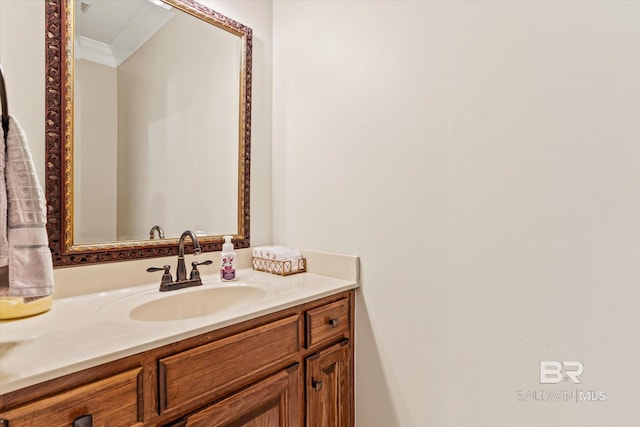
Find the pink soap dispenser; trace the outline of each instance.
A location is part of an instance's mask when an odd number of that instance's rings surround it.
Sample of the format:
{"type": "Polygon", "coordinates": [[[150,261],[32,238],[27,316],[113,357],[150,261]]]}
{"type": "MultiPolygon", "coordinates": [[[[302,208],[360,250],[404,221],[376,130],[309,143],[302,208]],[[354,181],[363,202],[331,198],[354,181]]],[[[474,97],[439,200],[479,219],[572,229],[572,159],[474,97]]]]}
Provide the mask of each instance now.
{"type": "Polygon", "coordinates": [[[220,276],[222,281],[232,281],[236,279],[236,253],[233,244],[231,240],[233,236],[224,236],[225,242],[222,247],[222,251],[220,255],[221,263],[220,272],[220,276]]]}

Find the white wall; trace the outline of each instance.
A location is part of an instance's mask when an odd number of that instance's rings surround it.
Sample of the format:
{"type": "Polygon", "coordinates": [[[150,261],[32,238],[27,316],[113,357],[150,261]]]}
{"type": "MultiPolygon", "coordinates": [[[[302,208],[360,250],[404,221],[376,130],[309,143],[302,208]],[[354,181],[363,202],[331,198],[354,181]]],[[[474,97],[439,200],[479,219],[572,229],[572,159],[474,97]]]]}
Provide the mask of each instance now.
{"type": "Polygon", "coordinates": [[[338,1],[274,1],[274,6],[274,87],[273,194],[275,243],[361,255],[362,286],[357,305],[357,424],[364,427],[563,426],[640,426],[640,285],[640,25],[640,2],[338,1]],[[540,360],[578,360],[584,363],[583,383],[539,384],[540,360]],[[517,391],[604,390],[608,400],[599,402],[517,401],[517,391]]]}
{"type": "Polygon", "coordinates": [[[87,243],[116,241],[117,177],[117,163],[118,95],[117,69],[85,60],[76,60],[74,64],[74,193],[74,243],[87,243]]]}
{"type": "Polygon", "coordinates": [[[238,232],[238,145],[239,135],[241,38],[187,14],[176,11],[175,15],[139,49],[118,67],[118,236],[120,240],[145,239],[154,224],[159,224],[164,230],[166,237],[178,237],[186,229],[201,231],[209,235],[234,234],[238,232]],[[185,184],[197,181],[202,185],[185,184]]]}
{"type": "Polygon", "coordinates": [[[251,186],[250,190],[251,210],[250,238],[252,247],[272,243],[272,89],[273,80],[272,71],[272,0],[200,0],[201,3],[253,29],[252,105],[251,148],[251,186]]]}
{"type": "Polygon", "coordinates": [[[40,183],[44,186],[45,120],[45,89],[44,24],[44,2],[40,1],[8,0],[0,0],[0,61],[2,65],[6,81],[9,112],[16,118],[26,133],[40,183]]]}

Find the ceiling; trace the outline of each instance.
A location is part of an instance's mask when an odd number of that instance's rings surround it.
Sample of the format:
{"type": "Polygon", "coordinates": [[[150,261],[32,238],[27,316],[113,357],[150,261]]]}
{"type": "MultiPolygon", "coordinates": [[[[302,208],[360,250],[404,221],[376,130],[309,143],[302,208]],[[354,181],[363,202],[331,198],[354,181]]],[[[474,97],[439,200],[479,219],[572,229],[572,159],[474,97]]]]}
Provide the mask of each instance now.
{"type": "Polygon", "coordinates": [[[87,60],[111,67],[116,68],[128,58],[169,21],[176,13],[171,7],[158,0],[75,0],[75,58],[87,60]]]}

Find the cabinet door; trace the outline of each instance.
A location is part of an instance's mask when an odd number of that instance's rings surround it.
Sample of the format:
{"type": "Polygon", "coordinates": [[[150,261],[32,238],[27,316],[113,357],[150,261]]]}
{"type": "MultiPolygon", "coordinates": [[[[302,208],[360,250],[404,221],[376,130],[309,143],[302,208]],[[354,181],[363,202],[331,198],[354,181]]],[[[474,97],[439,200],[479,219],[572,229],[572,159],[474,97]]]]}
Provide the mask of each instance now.
{"type": "Polygon", "coordinates": [[[265,379],[192,415],[181,421],[171,425],[190,427],[209,427],[213,426],[222,427],[300,427],[300,380],[299,365],[295,364],[289,368],[265,379]]]}
{"type": "Polygon", "coordinates": [[[307,427],[348,427],[352,424],[350,411],[351,403],[351,386],[350,365],[351,361],[348,340],[344,340],[340,343],[307,358],[306,365],[306,413],[307,427]]]}

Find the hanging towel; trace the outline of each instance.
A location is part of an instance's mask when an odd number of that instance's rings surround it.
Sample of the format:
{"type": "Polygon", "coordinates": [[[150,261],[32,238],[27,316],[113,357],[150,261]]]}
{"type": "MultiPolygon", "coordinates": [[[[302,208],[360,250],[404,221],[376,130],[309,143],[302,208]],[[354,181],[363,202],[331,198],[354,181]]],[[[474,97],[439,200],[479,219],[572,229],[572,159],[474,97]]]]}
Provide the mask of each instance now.
{"type": "Polygon", "coordinates": [[[50,295],[53,291],[53,270],[51,253],[49,249],[46,228],[46,205],[44,195],[38,181],[24,132],[16,120],[10,115],[8,137],[2,140],[0,152],[0,296],[22,297],[30,300],[50,295]]]}

